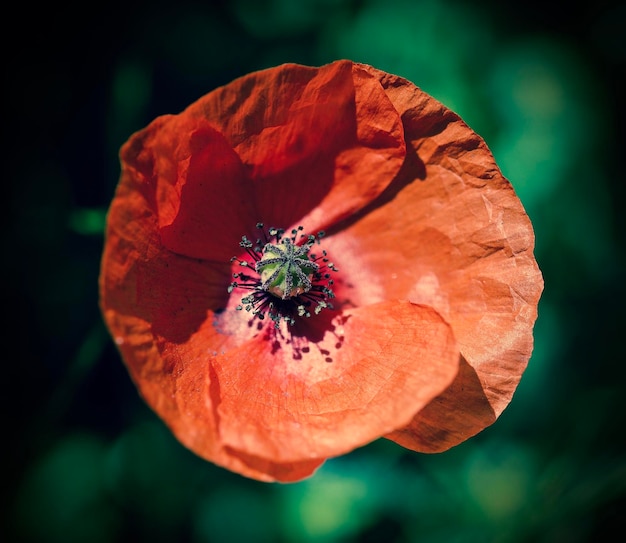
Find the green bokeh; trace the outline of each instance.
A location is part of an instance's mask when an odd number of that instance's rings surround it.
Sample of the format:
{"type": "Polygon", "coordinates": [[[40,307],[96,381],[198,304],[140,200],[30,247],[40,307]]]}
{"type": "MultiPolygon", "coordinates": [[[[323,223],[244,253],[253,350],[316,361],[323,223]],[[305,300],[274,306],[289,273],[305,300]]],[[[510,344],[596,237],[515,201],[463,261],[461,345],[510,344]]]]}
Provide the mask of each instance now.
{"type": "Polygon", "coordinates": [[[9,317],[5,340],[12,354],[6,360],[4,407],[8,433],[1,540],[18,542],[69,542],[176,541],[197,543],[290,542],[581,542],[602,540],[625,524],[620,515],[626,505],[626,468],[623,349],[619,340],[624,330],[624,220],[618,211],[625,194],[619,160],[623,90],[616,75],[624,66],[625,9],[608,5],[550,18],[540,4],[507,8],[498,2],[345,0],[237,0],[230,2],[139,3],[127,6],[108,5],[96,21],[73,24],[56,14],[29,32],[47,39],[47,46],[33,45],[9,60],[10,127],[14,127],[8,170],[9,201],[3,238],[5,253],[3,306],[9,317]],[[128,136],[162,113],[176,113],[208,91],[250,71],[290,61],[318,65],[345,57],[406,77],[461,115],[487,141],[506,177],[511,180],[536,227],[537,258],[547,281],[536,329],[534,354],[511,405],[494,425],[464,444],[440,455],[419,455],[383,440],[326,463],[313,478],[289,486],[251,481],[204,462],[182,447],[140,399],[103,327],[97,303],[97,280],[105,214],[119,176],[118,149],[128,136]]]}

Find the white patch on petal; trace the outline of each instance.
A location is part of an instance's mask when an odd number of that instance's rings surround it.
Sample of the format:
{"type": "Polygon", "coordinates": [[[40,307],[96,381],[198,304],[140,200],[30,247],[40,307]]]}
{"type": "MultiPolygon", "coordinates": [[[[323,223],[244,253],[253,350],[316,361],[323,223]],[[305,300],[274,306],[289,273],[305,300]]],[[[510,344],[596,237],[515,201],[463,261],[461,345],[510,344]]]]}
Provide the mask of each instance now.
{"type": "Polygon", "coordinates": [[[420,277],[418,281],[409,292],[407,296],[411,302],[430,306],[436,309],[444,318],[449,319],[449,302],[448,295],[441,289],[439,281],[436,275],[432,272],[427,272],[420,277]]]}

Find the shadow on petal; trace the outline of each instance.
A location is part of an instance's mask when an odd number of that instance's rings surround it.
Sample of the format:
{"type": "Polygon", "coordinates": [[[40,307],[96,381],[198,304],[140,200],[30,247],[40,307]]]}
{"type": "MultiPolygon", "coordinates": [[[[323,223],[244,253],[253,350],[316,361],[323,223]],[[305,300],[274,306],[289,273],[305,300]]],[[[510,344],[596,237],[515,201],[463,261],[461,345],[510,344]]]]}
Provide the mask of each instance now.
{"type": "Polygon", "coordinates": [[[161,180],[161,199],[168,203],[159,206],[159,219],[162,244],[175,253],[189,257],[219,262],[226,261],[232,256],[247,226],[257,220],[257,213],[249,195],[249,182],[240,159],[221,134],[209,126],[193,129],[180,143],[178,147],[184,147],[189,156],[176,165],[177,170],[174,184],[161,180]]]}
{"type": "Polygon", "coordinates": [[[376,209],[381,207],[393,200],[405,187],[416,181],[426,181],[426,170],[425,165],[416,152],[412,147],[407,147],[405,159],[397,175],[393,180],[379,196],[361,209],[328,229],[329,235],[339,232],[347,228],[369,214],[376,209]]]}
{"type": "Polygon", "coordinates": [[[220,265],[175,255],[162,250],[154,260],[136,262],[136,306],[134,313],[152,324],[153,333],[167,342],[181,345],[206,322],[210,312],[217,312],[226,305],[228,298],[227,288],[229,280],[230,265],[226,264],[220,265]]]}
{"type": "Polygon", "coordinates": [[[298,481],[310,476],[324,463],[325,459],[318,459],[307,461],[276,463],[261,457],[256,456],[239,451],[231,447],[226,446],[223,451],[234,460],[238,460],[246,467],[246,471],[252,472],[260,480],[284,482],[293,482],[298,481]]]}
{"type": "Polygon", "coordinates": [[[405,301],[394,300],[355,309],[334,316],[333,325],[316,344],[309,344],[310,350],[297,359],[286,345],[275,351],[268,348],[266,339],[258,337],[215,357],[212,363],[220,383],[220,437],[223,444],[251,455],[272,459],[278,463],[302,462],[314,458],[326,458],[346,453],[411,422],[415,413],[448,387],[457,375],[459,354],[450,326],[434,309],[405,301]]]}
{"type": "Polygon", "coordinates": [[[431,453],[442,452],[473,436],[481,429],[490,425],[497,419],[486,395],[475,371],[461,355],[458,375],[452,384],[441,394],[424,407],[405,428],[392,432],[385,437],[407,448],[418,452],[431,453]]]}
{"type": "Polygon", "coordinates": [[[289,341],[291,346],[294,360],[299,360],[311,351],[311,346],[319,351],[319,353],[325,362],[330,363],[335,361],[333,353],[342,348],[345,340],[344,334],[340,331],[350,318],[350,315],[326,310],[317,315],[313,318],[305,320],[297,320],[291,331],[291,337],[289,341]],[[328,334],[335,337],[335,341],[333,346],[333,350],[325,349],[320,346],[322,341],[328,334]]]}

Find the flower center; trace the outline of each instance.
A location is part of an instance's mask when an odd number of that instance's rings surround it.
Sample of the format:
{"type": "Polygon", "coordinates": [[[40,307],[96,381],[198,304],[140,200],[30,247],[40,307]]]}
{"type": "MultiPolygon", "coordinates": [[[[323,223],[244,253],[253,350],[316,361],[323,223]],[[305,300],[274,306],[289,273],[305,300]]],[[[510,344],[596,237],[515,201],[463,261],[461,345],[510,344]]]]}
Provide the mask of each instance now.
{"type": "Polygon", "coordinates": [[[233,273],[234,281],[228,286],[228,292],[232,293],[236,288],[252,291],[241,299],[242,304],[237,306],[238,311],[244,309],[262,321],[266,315],[278,326],[282,320],[293,326],[297,317],[311,317],[311,311],[316,315],[325,308],[333,308],[328,300],[334,298],[331,273],[338,271],[329,260],[325,250],[318,254],[311,252],[314,246],[319,245],[324,233],[320,232],[315,236],[302,233],[303,227],[292,230],[290,236],[285,236],[284,230],[275,228],[265,229],[263,223],[258,223],[256,227],[263,232],[254,244],[247,236],[243,236],[239,246],[245,249],[251,260],[234,257],[231,261],[236,262],[247,271],[233,273]]]}
{"type": "Polygon", "coordinates": [[[268,243],[264,246],[262,260],[255,262],[255,269],[260,275],[261,287],[270,293],[283,299],[293,298],[311,290],[313,273],[319,270],[319,265],[309,259],[309,245],[300,246],[294,245],[290,238],[284,238],[277,244],[268,243]]]}

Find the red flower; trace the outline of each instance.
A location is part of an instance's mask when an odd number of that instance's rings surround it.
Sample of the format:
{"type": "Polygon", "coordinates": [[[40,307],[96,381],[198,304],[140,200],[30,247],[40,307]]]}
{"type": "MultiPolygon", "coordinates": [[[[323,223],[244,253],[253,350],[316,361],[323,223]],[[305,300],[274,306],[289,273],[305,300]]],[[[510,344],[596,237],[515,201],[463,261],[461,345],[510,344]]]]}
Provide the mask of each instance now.
{"type": "Polygon", "coordinates": [[[543,282],[533,254],[532,225],[508,181],[504,179],[484,142],[459,117],[406,80],[361,64],[340,60],[319,69],[289,64],[254,73],[209,93],[180,114],[160,117],[130,138],[121,150],[122,176],[109,212],[100,283],[104,319],[142,396],[186,447],[216,464],[259,480],[295,481],[310,475],[327,458],[340,455],[383,436],[415,451],[434,452],[449,449],[493,423],[510,401],[532,351],[532,332],[543,282]]]}

